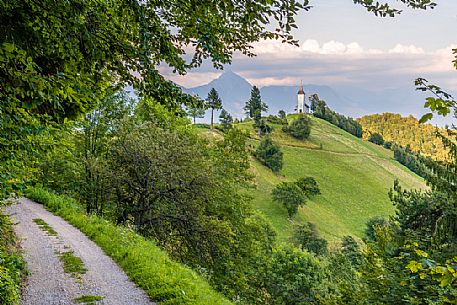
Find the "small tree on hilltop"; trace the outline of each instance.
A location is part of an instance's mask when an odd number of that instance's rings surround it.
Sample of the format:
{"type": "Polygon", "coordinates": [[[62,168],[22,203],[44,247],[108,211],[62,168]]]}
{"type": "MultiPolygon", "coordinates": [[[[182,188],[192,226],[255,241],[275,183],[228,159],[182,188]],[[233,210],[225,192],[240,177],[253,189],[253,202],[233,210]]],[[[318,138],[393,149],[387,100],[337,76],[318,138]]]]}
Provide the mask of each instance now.
{"type": "Polygon", "coordinates": [[[208,94],[207,98],[206,99],[206,105],[208,109],[211,109],[211,129],[213,129],[213,124],[214,110],[222,109],[222,101],[219,96],[217,91],[213,88],[212,88],[208,94]]]}
{"type": "Polygon", "coordinates": [[[288,213],[289,218],[298,212],[298,208],[304,204],[306,200],[305,194],[303,192],[295,183],[291,182],[282,182],[275,187],[272,192],[273,201],[283,204],[286,209],[288,213]]]}
{"type": "Polygon", "coordinates": [[[272,170],[273,172],[278,173],[282,169],[283,163],[283,154],[279,146],[274,144],[271,138],[267,137],[261,141],[259,145],[253,155],[263,164],[272,170]]]}
{"type": "Polygon", "coordinates": [[[286,114],[284,110],[279,110],[278,113],[278,117],[281,119],[286,119],[286,114]]]}
{"type": "Polygon", "coordinates": [[[309,96],[310,105],[310,109],[312,112],[316,111],[317,107],[318,107],[318,103],[320,100],[317,94],[313,94],[309,96]]]}
{"type": "Polygon", "coordinates": [[[192,106],[188,106],[186,109],[187,115],[193,118],[193,122],[195,125],[196,121],[196,118],[203,118],[205,114],[205,109],[192,106]]]}
{"type": "Polygon", "coordinates": [[[285,126],[283,127],[283,131],[289,134],[298,139],[303,140],[307,139],[309,137],[311,129],[311,124],[310,120],[307,116],[303,115],[300,115],[299,117],[292,122],[289,126],[285,126]]]}
{"type": "Polygon", "coordinates": [[[253,119],[255,123],[254,122],[254,127],[259,129],[259,134],[261,134],[260,125],[262,111],[267,111],[268,107],[261,99],[259,87],[254,86],[251,91],[251,95],[250,99],[246,102],[244,109],[248,117],[253,119]]]}
{"type": "Polygon", "coordinates": [[[223,108],[219,117],[219,120],[221,124],[221,127],[222,131],[226,131],[232,128],[233,121],[233,117],[224,109],[223,108]]]}

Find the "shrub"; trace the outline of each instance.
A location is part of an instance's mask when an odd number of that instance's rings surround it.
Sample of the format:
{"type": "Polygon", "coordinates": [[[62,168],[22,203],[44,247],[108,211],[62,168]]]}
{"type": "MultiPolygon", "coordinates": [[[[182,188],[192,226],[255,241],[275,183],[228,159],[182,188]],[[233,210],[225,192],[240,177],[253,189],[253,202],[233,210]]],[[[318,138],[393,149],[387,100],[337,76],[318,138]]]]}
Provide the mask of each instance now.
{"type": "Polygon", "coordinates": [[[283,166],[283,154],[278,145],[274,144],[271,138],[267,137],[261,141],[259,145],[253,155],[263,164],[269,168],[275,173],[279,173],[283,166]]]}
{"type": "Polygon", "coordinates": [[[283,131],[289,134],[298,139],[303,140],[307,139],[309,136],[311,129],[311,123],[310,119],[306,116],[301,114],[298,118],[293,121],[290,125],[286,126],[283,127],[283,131]]]}
{"type": "MultiPolygon", "coordinates": [[[[22,272],[24,271],[24,263],[22,259],[21,254],[16,244],[16,238],[12,230],[12,224],[9,218],[5,215],[1,214],[0,210],[0,303],[3,304],[20,305],[20,285],[22,272]]],[[[2,204],[0,201],[0,209],[2,204]]]]}
{"type": "Polygon", "coordinates": [[[351,236],[344,236],[342,240],[341,250],[343,254],[345,254],[348,258],[353,266],[357,268],[361,263],[362,261],[362,253],[360,247],[360,246],[356,240],[351,236]]]}
{"type": "Polygon", "coordinates": [[[315,195],[321,194],[318,183],[316,181],[313,177],[304,177],[306,178],[301,178],[299,179],[295,182],[299,188],[303,191],[308,198],[310,198],[315,195]]]}
{"type": "Polygon", "coordinates": [[[266,119],[267,122],[274,124],[279,124],[283,125],[287,124],[287,119],[285,117],[283,118],[273,115],[269,115],[266,119]]]}
{"type": "Polygon", "coordinates": [[[233,117],[224,109],[222,109],[222,110],[219,117],[220,124],[220,128],[223,132],[227,131],[232,128],[233,121],[233,117]]]}
{"type": "Polygon", "coordinates": [[[368,141],[369,141],[373,143],[378,145],[382,145],[384,144],[384,140],[382,136],[378,133],[372,133],[368,139],[368,141]]]}
{"type": "Polygon", "coordinates": [[[272,192],[273,201],[281,203],[286,207],[288,214],[289,218],[290,217],[297,213],[299,207],[305,203],[306,199],[304,192],[294,183],[290,182],[282,182],[275,187],[272,192]]]}
{"type": "Polygon", "coordinates": [[[325,239],[321,238],[317,230],[315,225],[309,222],[305,224],[297,226],[294,231],[293,238],[292,236],[292,241],[303,249],[313,253],[317,255],[324,255],[328,253],[327,246],[327,242],[325,239]]]}
{"type": "Polygon", "coordinates": [[[324,271],[319,261],[312,255],[289,245],[285,245],[273,249],[270,259],[266,268],[264,281],[271,296],[271,300],[268,304],[300,305],[311,304],[321,304],[318,300],[322,294],[320,292],[325,280],[324,271]]]}
{"type": "Polygon", "coordinates": [[[384,141],[383,147],[387,149],[391,149],[393,145],[394,144],[390,141],[386,141],[385,143],[384,141]]]}
{"type": "Polygon", "coordinates": [[[371,241],[376,241],[376,236],[375,229],[378,227],[386,227],[389,223],[387,219],[381,216],[376,216],[369,219],[366,224],[365,233],[366,237],[371,241]]]}
{"type": "Polygon", "coordinates": [[[258,129],[258,131],[259,135],[263,135],[268,134],[272,132],[273,128],[266,123],[264,119],[260,119],[260,120],[254,122],[253,127],[257,129],[258,129]]]}

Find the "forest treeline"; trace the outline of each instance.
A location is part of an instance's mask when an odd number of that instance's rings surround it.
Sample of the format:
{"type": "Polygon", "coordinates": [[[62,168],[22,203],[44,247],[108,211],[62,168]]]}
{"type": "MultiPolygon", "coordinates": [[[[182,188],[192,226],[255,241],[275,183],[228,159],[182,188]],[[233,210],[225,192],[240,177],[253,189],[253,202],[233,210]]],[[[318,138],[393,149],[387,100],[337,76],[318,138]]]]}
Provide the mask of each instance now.
{"type": "Polygon", "coordinates": [[[437,131],[446,135],[445,129],[438,129],[430,124],[420,124],[418,120],[412,116],[402,117],[400,114],[388,113],[363,116],[357,120],[363,126],[363,138],[368,139],[373,134],[377,133],[381,135],[384,140],[410,150],[415,153],[419,153],[425,156],[429,156],[437,160],[447,160],[449,151],[444,146],[441,140],[437,135],[437,131]]]}
{"type": "Polygon", "coordinates": [[[362,127],[357,121],[352,118],[336,112],[329,108],[325,102],[325,101],[319,99],[318,95],[314,94],[309,97],[311,105],[310,109],[313,111],[314,116],[323,119],[340,128],[359,138],[363,137],[362,136],[362,127]]]}

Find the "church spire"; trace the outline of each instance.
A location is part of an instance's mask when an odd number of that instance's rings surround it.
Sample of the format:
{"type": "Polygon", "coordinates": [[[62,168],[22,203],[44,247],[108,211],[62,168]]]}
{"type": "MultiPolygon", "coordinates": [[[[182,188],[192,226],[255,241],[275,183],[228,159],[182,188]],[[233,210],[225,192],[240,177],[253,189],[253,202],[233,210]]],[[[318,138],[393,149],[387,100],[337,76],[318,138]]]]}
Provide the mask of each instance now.
{"type": "Polygon", "coordinates": [[[298,94],[304,94],[303,85],[302,86],[302,82],[301,80],[299,89],[298,94]]]}

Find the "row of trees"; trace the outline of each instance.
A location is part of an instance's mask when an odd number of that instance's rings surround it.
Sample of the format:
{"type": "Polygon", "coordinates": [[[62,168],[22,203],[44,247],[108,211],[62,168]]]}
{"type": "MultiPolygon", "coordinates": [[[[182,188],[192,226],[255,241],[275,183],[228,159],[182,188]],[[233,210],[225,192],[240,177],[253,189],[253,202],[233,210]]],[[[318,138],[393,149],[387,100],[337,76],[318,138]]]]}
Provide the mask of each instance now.
{"type": "Polygon", "coordinates": [[[310,109],[311,109],[316,117],[323,119],[333,124],[359,138],[363,137],[362,136],[362,126],[355,120],[351,118],[335,112],[329,108],[323,100],[320,100],[317,94],[312,94],[309,98],[311,105],[310,109]]]}

